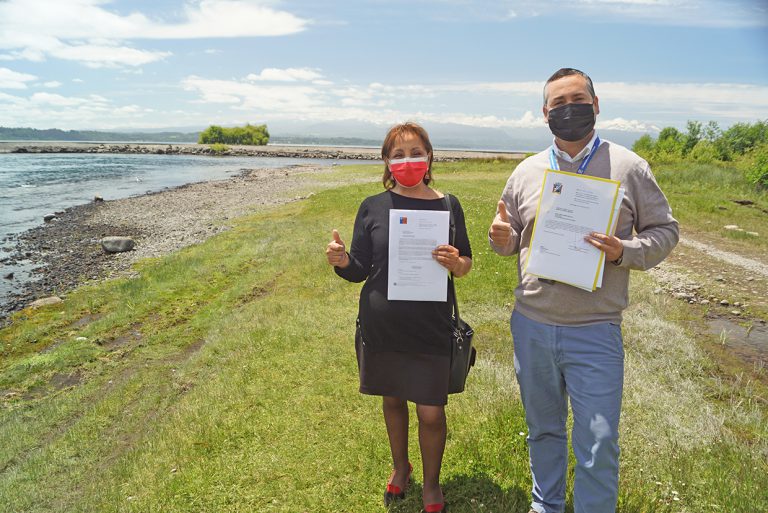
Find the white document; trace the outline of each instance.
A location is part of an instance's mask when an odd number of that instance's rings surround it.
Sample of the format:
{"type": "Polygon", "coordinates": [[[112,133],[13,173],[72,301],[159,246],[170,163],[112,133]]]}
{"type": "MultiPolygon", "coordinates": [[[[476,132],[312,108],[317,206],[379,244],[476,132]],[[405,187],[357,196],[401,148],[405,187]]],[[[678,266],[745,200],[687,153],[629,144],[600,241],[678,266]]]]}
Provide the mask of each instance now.
{"type": "Polygon", "coordinates": [[[610,233],[620,183],[616,181],[560,171],[546,170],[544,178],[528,256],[524,272],[571,285],[590,291],[596,289],[604,259],[604,253],[585,241],[584,237],[591,232],[610,233]]]}
{"type": "MultiPolygon", "coordinates": [[[[623,187],[619,187],[612,218],[612,224],[610,232],[607,233],[610,235],[615,235],[617,225],[620,211],[621,204],[625,193],[625,189],[623,187]]],[[[599,288],[602,286],[602,282],[605,266],[609,264],[605,261],[604,264],[600,266],[600,271],[597,283],[595,288],[599,288]]]]}
{"type": "Polygon", "coordinates": [[[449,211],[411,210],[390,209],[389,221],[388,300],[430,301],[447,301],[447,270],[433,258],[432,251],[439,245],[448,244],[450,219],[449,211]]]}

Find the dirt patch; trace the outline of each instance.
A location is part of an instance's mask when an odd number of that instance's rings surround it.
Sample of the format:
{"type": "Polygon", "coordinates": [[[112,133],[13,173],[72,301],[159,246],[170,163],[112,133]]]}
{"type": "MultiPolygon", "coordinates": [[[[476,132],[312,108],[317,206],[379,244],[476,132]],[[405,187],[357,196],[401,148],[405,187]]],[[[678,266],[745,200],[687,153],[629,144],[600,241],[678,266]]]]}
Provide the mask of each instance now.
{"type": "Polygon", "coordinates": [[[281,272],[264,284],[255,286],[252,290],[238,298],[237,302],[237,306],[241,306],[260,299],[269,295],[274,291],[277,280],[283,273],[281,272]]]}
{"type": "Polygon", "coordinates": [[[717,362],[725,358],[751,373],[763,381],[768,382],[768,377],[762,370],[768,363],[768,268],[764,255],[752,253],[747,256],[717,247],[711,240],[693,240],[688,233],[667,260],[650,271],[660,285],[656,292],[665,293],[695,308],[697,318],[703,315],[706,325],[697,331],[711,340],[710,349],[718,355],[717,362]]]}
{"type": "Polygon", "coordinates": [[[55,390],[59,390],[75,386],[79,384],[82,380],[82,375],[78,372],[69,373],[65,373],[61,372],[54,375],[49,382],[49,386],[55,390]]]}
{"type": "Polygon", "coordinates": [[[87,314],[81,318],[70,325],[68,329],[79,329],[87,325],[100,319],[105,315],[102,314],[87,314]]]}

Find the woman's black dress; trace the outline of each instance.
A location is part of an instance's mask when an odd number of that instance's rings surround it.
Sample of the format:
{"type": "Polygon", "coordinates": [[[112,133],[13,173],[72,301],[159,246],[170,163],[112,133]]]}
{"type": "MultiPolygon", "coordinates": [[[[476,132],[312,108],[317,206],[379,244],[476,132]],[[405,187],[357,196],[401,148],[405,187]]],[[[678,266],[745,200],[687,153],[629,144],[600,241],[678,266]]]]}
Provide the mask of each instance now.
{"type": "MultiPolygon", "coordinates": [[[[360,391],[365,394],[399,397],[419,404],[442,405],[447,403],[451,337],[452,293],[449,286],[447,302],[415,301],[391,301],[387,299],[389,230],[389,209],[428,210],[447,210],[444,199],[419,199],[402,196],[389,191],[365,199],[358,210],[350,252],[350,265],[344,269],[334,268],[338,275],[352,282],[366,281],[360,294],[356,347],[360,379],[360,391]]],[[[450,196],[450,200],[455,226],[454,244],[461,256],[472,257],[467,235],[463,211],[457,197],[450,196]]]]}

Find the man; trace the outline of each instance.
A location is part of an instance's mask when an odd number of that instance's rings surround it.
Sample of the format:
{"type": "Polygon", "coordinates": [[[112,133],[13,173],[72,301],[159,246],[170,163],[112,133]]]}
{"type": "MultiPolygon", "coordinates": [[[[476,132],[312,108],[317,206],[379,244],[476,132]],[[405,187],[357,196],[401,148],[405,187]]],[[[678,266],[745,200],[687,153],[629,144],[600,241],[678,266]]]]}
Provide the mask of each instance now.
{"type": "Polygon", "coordinates": [[[599,138],[593,127],[600,108],[591,79],[581,71],[563,67],[545,83],[543,114],[554,136],[552,147],[523,161],[509,178],[498,205],[498,212],[489,230],[489,244],[500,256],[518,255],[518,283],[511,325],[515,356],[514,365],[526,414],[531,472],[533,480],[531,513],[562,513],[565,509],[567,458],[566,420],[569,398],[573,416],[572,443],[576,461],[574,485],[574,513],[614,513],[618,495],[618,433],[623,383],[623,349],[620,325],[623,311],[628,304],[629,269],[646,270],[660,263],[678,242],[678,224],[647,163],[630,150],[599,138]],[[544,173],[547,168],[618,180],[625,189],[615,235],[591,233],[585,240],[606,254],[602,287],[592,292],[522,273],[521,264],[527,257],[544,173]]]}

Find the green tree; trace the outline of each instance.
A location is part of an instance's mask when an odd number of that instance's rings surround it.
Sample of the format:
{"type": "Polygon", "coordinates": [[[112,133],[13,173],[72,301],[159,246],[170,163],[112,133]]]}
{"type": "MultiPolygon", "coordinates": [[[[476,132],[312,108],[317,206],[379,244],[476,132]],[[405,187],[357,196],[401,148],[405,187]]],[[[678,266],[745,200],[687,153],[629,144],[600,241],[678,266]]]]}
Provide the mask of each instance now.
{"type": "Polygon", "coordinates": [[[674,127],[665,127],[659,134],[655,147],[655,152],[656,158],[664,161],[677,160],[683,156],[684,140],[683,134],[674,127]]]}
{"type": "Polygon", "coordinates": [[[650,160],[653,154],[655,146],[655,141],[649,134],[645,134],[635,141],[632,147],[632,150],[647,160],[650,160]]]}
{"type": "Polygon", "coordinates": [[[214,144],[251,145],[266,145],[269,141],[269,134],[266,125],[255,125],[247,124],[243,127],[238,127],[226,128],[214,125],[210,126],[200,134],[199,141],[200,144],[214,144]]]}
{"type": "Polygon", "coordinates": [[[689,121],[687,123],[687,132],[684,138],[682,151],[683,155],[687,155],[696,145],[702,138],[702,123],[697,121],[689,121]]]}

